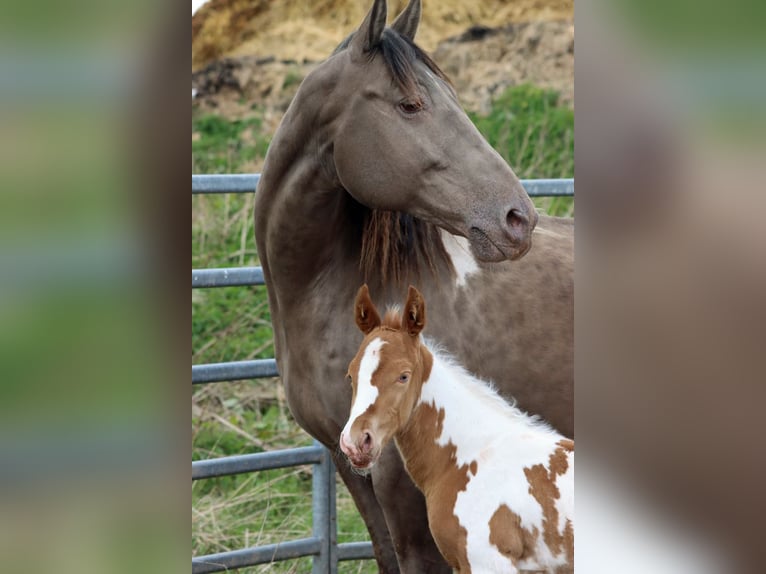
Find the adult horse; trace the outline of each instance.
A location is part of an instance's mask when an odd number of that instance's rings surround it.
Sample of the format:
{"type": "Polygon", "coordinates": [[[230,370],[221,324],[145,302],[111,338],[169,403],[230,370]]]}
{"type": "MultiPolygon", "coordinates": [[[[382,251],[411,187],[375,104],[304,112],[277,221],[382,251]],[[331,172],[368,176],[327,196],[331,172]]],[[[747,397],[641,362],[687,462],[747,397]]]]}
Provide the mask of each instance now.
{"type": "Polygon", "coordinates": [[[358,287],[366,281],[373,297],[383,305],[399,302],[409,283],[416,284],[434,310],[428,333],[475,375],[494,381],[502,395],[515,398],[520,408],[538,414],[567,436],[573,436],[573,228],[570,221],[543,217],[538,224],[538,215],[515,174],[484,140],[463,111],[450,84],[434,62],[413,43],[420,16],[420,0],[412,0],[388,29],[386,0],[376,0],[360,27],[304,80],[271,142],[257,190],[254,216],[257,247],[267,285],[277,360],[289,405],[298,423],[333,452],[336,464],[367,525],[381,572],[450,572],[430,536],[423,497],[410,480],[394,446],[390,444],[368,477],[353,473],[337,446],[351,403],[351,388],[344,375],[361,339],[351,310],[358,287]]]}

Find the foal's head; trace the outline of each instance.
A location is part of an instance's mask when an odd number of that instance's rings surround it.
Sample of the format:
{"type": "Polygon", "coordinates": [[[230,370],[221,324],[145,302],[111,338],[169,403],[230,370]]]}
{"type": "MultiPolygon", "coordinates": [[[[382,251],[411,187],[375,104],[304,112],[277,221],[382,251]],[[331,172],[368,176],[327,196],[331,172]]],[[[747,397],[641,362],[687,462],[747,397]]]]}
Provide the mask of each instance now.
{"type": "Polygon", "coordinates": [[[398,431],[406,426],[420,394],[423,382],[428,379],[432,364],[432,355],[421,342],[419,334],[425,325],[425,305],[423,297],[417,289],[410,285],[403,313],[388,312],[383,321],[370,298],[368,289],[366,284],[359,289],[355,304],[355,323],[366,336],[349,367],[348,374],[353,391],[351,412],[340,438],[340,446],[355,468],[368,470],[378,459],[382,450],[398,431]]]}

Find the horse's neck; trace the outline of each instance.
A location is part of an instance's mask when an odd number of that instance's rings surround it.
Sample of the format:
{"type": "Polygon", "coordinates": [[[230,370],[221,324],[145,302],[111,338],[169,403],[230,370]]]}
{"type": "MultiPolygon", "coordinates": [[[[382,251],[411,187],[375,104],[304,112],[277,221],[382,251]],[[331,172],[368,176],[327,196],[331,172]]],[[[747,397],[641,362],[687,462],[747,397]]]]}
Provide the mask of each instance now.
{"type": "Polygon", "coordinates": [[[532,435],[556,436],[549,428],[505,401],[483,382],[478,380],[458,365],[434,352],[434,357],[432,370],[428,381],[424,383],[419,400],[408,423],[397,436],[397,443],[410,473],[417,484],[426,491],[432,483],[438,482],[453,465],[469,465],[480,456],[481,451],[498,439],[503,441],[503,447],[510,453],[519,438],[532,435]]]}
{"type": "Polygon", "coordinates": [[[351,240],[353,232],[348,211],[353,208],[350,196],[342,189],[332,166],[332,123],[321,123],[317,103],[306,97],[296,98],[285,115],[275,138],[270,147],[256,195],[255,224],[260,257],[269,282],[276,284],[281,292],[296,286],[309,287],[322,272],[337,272],[337,266],[349,258],[339,256],[338,251],[358,249],[358,241],[351,240]],[[279,257],[278,265],[273,261],[279,257]]]}

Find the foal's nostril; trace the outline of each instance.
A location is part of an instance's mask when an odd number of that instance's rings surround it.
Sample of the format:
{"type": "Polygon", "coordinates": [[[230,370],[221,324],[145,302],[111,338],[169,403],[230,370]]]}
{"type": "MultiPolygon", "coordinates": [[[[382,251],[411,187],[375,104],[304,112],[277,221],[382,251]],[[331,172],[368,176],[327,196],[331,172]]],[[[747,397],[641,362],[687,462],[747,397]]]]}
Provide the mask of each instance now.
{"type": "Polygon", "coordinates": [[[372,447],[372,438],[369,432],[365,431],[363,434],[363,438],[361,446],[361,450],[366,453],[370,451],[372,447]]]}

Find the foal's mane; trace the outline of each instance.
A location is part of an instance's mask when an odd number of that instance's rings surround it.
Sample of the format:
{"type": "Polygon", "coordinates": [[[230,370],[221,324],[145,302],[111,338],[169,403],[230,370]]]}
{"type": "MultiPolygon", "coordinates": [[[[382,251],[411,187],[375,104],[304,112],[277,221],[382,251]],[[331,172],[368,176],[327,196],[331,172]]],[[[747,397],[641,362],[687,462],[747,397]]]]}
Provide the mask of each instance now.
{"type": "Polygon", "coordinates": [[[382,320],[381,327],[393,330],[400,330],[402,327],[402,319],[400,306],[396,305],[388,308],[386,311],[382,320]]]}
{"type": "MultiPolygon", "coordinates": [[[[435,274],[438,259],[449,261],[437,226],[414,217],[406,213],[372,209],[365,214],[363,228],[360,267],[366,280],[379,275],[383,281],[391,279],[397,282],[405,279],[408,273],[417,278],[424,268],[435,274]]],[[[394,82],[407,97],[417,100],[420,95],[414,64],[420,61],[435,75],[451,86],[449,79],[428,54],[407,37],[390,28],[385,28],[380,41],[368,54],[370,60],[380,54],[394,82]]],[[[337,46],[333,55],[347,48],[353,37],[352,33],[337,46]]]]}

